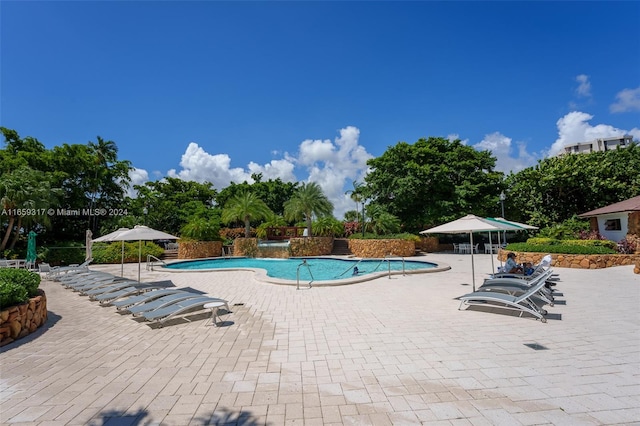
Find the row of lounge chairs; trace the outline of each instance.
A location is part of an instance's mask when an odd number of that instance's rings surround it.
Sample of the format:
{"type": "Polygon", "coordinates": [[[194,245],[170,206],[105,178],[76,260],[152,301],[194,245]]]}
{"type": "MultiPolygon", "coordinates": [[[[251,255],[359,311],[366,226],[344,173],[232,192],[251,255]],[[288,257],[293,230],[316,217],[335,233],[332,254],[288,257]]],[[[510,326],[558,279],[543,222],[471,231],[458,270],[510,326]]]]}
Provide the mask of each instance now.
{"type": "Polygon", "coordinates": [[[59,282],[65,287],[86,296],[91,300],[99,302],[102,306],[115,306],[120,313],[130,313],[135,317],[155,323],[161,326],[167,321],[179,315],[204,309],[205,304],[217,302],[224,304],[226,311],[230,312],[228,302],[222,299],[209,297],[197,292],[176,288],[171,281],[162,281],[143,283],[116,276],[105,272],[93,271],[85,267],[73,269],[48,275],[48,278],[59,282]]]}
{"type": "Polygon", "coordinates": [[[553,307],[555,303],[555,297],[563,295],[554,288],[560,277],[554,273],[550,266],[551,256],[545,256],[539,265],[537,265],[531,275],[508,274],[502,273],[496,274],[485,280],[483,284],[474,292],[461,296],[459,310],[464,306],[479,306],[501,310],[517,311],[521,317],[525,313],[540,320],[543,324],[547,322],[548,311],[543,308],[547,305],[553,307]]]}

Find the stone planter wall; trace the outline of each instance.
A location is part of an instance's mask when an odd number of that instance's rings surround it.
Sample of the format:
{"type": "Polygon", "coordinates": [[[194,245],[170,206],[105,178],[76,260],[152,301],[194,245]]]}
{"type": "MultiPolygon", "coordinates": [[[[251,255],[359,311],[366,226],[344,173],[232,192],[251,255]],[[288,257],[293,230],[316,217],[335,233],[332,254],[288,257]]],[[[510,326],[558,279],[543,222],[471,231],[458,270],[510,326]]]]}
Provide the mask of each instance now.
{"type": "Polygon", "coordinates": [[[431,253],[441,251],[438,237],[428,237],[420,236],[421,240],[419,246],[422,251],[431,253]]]}
{"type": "MultiPolygon", "coordinates": [[[[640,254],[629,255],[619,254],[578,255],[560,254],[551,254],[552,258],[552,266],[571,268],[588,269],[598,269],[617,266],[632,265],[636,265],[634,272],[640,273],[640,254]]],[[[517,263],[522,263],[531,262],[533,265],[539,263],[546,253],[515,252],[517,263]]],[[[506,261],[507,250],[499,250],[498,257],[501,261],[506,261]]]]}
{"type": "Polygon", "coordinates": [[[333,237],[303,237],[301,238],[291,238],[287,247],[280,246],[258,245],[258,240],[255,238],[235,238],[233,247],[234,256],[240,256],[264,258],[278,258],[301,257],[330,255],[333,248],[333,237]]]}
{"type": "Polygon", "coordinates": [[[333,248],[333,237],[305,237],[301,238],[291,238],[290,241],[289,251],[293,257],[303,257],[316,256],[331,255],[333,248]]]}
{"type": "Polygon", "coordinates": [[[218,257],[222,255],[222,241],[181,241],[178,246],[178,259],[194,259],[214,257],[218,257]]]}
{"type": "Polygon", "coordinates": [[[348,241],[350,250],[356,257],[369,258],[383,258],[389,255],[393,256],[408,257],[415,255],[415,242],[396,239],[379,239],[381,240],[369,239],[362,240],[358,239],[349,239],[348,241]]]}
{"type": "Polygon", "coordinates": [[[256,257],[258,253],[258,242],[257,238],[235,238],[233,246],[233,250],[234,256],[256,257]]]}
{"type": "Polygon", "coordinates": [[[47,312],[46,297],[44,291],[39,290],[40,295],[29,299],[29,302],[0,311],[0,346],[3,346],[34,332],[46,322],[47,318],[47,312]]]}

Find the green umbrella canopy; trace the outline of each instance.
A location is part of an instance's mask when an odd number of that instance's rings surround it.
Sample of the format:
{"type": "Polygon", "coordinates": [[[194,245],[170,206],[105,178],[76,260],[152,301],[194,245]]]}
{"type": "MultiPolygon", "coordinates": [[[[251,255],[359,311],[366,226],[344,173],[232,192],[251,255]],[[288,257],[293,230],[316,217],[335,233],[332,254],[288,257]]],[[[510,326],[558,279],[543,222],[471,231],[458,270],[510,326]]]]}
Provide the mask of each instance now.
{"type": "Polygon", "coordinates": [[[36,248],[36,235],[37,235],[34,231],[30,231],[28,235],[28,242],[26,258],[26,262],[35,262],[37,257],[36,248]]]}

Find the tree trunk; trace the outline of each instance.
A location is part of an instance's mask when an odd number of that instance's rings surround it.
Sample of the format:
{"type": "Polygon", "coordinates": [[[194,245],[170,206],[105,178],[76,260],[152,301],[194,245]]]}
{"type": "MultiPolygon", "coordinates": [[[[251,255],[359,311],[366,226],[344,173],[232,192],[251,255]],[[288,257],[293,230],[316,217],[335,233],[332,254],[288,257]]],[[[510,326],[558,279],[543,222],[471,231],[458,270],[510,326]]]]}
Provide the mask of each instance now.
{"type": "Polygon", "coordinates": [[[245,219],[245,238],[250,238],[250,221],[247,219],[245,219]]]}
{"type": "Polygon", "coordinates": [[[0,250],[4,250],[11,234],[13,228],[13,224],[15,220],[15,216],[10,216],[8,226],[6,230],[5,235],[0,246],[0,250]]]}
{"type": "Polygon", "coordinates": [[[9,249],[13,250],[18,239],[20,232],[21,226],[21,222],[22,216],[19,216],[18,218],[18,222],[17,224],[15,233],[11,243],[9,249]]]}

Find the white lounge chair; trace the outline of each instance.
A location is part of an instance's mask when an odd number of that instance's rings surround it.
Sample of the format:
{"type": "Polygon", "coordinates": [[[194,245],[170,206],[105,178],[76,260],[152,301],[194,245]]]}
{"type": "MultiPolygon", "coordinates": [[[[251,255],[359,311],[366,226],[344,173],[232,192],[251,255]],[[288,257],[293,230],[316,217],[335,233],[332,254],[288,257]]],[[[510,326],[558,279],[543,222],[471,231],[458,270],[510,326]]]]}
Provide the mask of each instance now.
{"type": "Polygon", "coordinates": [[[496,291],[477,291],[460,297],[461,302],[459,308],[460,310],[463,305],[472,306],[483,306],[507,310],[520,311],[520,316],[524,313],[528,313],[539,319],[544,323],[548,322],[545,317],[547,311],[541,308],[536,302],[537,294],[545,284],[544,280],[540,279],[526,291],[518,295],[512,295],[503,293],[496,291]]]}
{"type": "Polygon", "coordinates": [[[199,309],[203,309],[207,303],[217,302],[221,301],[226,302],[218,299],[202,296],[197,298],[183,300],[161,308],[143,313],[142,316],[147,320],[162,324],[166,321],[175,316],[180,314],[199,309]]]}
{"type": "Polygon", "coordinates": [[[153,290],[143,294],[132,296],[122,300],[118,300],[112,303],[118,311],[124,311],[131,307],[152,301],[161,297],[177,293],[183,292],[184,291],[176,288],[162,288],[164,289],[153,290]]]}

